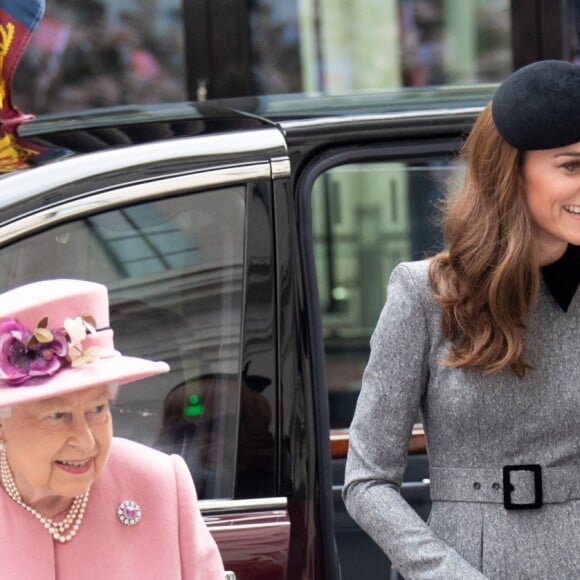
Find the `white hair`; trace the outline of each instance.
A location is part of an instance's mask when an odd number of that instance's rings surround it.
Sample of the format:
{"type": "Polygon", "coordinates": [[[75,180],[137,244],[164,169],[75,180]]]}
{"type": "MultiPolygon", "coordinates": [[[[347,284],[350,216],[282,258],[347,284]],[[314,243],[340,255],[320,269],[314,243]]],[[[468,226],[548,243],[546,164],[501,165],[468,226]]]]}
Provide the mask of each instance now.
{"type": "Polygon", "coordinates": [[[109,383],[108,388],[109,397],[113,402],[116,400],[119,388],[120,385],[116,383],[109,383]]]}
{"type": "MultiPolygon", "coordinates": [[[[108,390],[108,395],[111,401],[115,401],[119,388],[119,384],[113,383],[107,384],[108,390]]],[[[12,406],[4,406],[0,408],[0,419],[5,419],[11,417],[12,413],[12,406]]]]}

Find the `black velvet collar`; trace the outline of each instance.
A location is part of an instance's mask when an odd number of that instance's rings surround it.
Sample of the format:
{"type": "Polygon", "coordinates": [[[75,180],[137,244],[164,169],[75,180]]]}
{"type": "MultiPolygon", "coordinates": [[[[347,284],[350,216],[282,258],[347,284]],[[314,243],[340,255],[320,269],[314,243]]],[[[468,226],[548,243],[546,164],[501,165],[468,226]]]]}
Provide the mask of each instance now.
{"type": "Polygon", "coordinates": [[[567,312],[569,306],[573,298],[580,283],[580,246],[569,245],[563,256],[557,261],[542,268],[543,277],[551,293],[564,312],[567,312]]]}

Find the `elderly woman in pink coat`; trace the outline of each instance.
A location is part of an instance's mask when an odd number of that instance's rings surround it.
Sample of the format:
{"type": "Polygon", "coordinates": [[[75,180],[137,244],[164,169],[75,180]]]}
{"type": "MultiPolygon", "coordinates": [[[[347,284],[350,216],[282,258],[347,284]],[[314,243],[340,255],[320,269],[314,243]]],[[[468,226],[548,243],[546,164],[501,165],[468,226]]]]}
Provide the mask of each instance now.
{"type": "Polygon", "coordinates": [[[109,322],[108,290],[100,284],[76,280],[52,280],[29,284],[0,295],[0,573],[1,580],[164,580],[223,579],[224,571],[219,552],[201,516],[193,482],[184,461],[130,441],[113,437],[110,402],[118,386],[169,370],[165,363],[124,356],[115,350],[109,322]]]}

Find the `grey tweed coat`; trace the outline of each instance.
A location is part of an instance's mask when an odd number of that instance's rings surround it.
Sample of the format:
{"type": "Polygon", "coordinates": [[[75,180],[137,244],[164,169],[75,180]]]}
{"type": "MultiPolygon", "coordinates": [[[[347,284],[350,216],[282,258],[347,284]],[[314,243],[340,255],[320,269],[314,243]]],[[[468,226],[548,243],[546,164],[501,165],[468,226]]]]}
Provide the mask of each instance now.
{"type": "Polygon", "coordinates": [[[401,263],[391,274],[387,300],[371,340],[371,353],[351,429],[344,495],[348,511],[384,551],[406,579],[580,579],[580,291],[576,294],[566,314],[557,304],[543,283],[537,308],[529,323],[526,337],[527,359],[534,367],[522,381],[508,371],[488,376],[472,369],[451,369],[438,363],[447,356],[449,344],[441,337],[439,308],[432,295],[428,280],[428,262],[401,263]],[[408,441],[420,408],[427,437],[433,505],[429,523],[425,524],[400,495],[399,488],[405,467],[408,441]],[[507,510],[503,503],[503,465],[541,465],[542,483],[538,486],[531,471],[518,469],[508,473],[512,503],[533,503],[542,488],[545,502],[540,509],[507,510]]]}

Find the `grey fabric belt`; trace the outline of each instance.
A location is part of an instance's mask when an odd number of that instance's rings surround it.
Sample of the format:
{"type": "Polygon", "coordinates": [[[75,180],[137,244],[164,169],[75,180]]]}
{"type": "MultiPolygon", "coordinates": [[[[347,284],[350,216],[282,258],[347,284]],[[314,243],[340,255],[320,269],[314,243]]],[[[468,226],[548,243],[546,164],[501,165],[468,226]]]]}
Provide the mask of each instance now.
{"type": "MultiPolygon", "coordinates": [[[[466,502],[504,503],[504,468],[446,468],[430,467],[430,491],[432,500],[466,502]]],[[[510,484],[509,499],[517,507],[509,509],[517,509],[519,505],[531,504],[541,496],[543,503],[560,503],[574,499],[580,499],[580,465],[547,468],[536,466],[541,473],[541,485],[538,492],[537,474],[532,470],[513,465],[507,477],[510,484]]]]}

